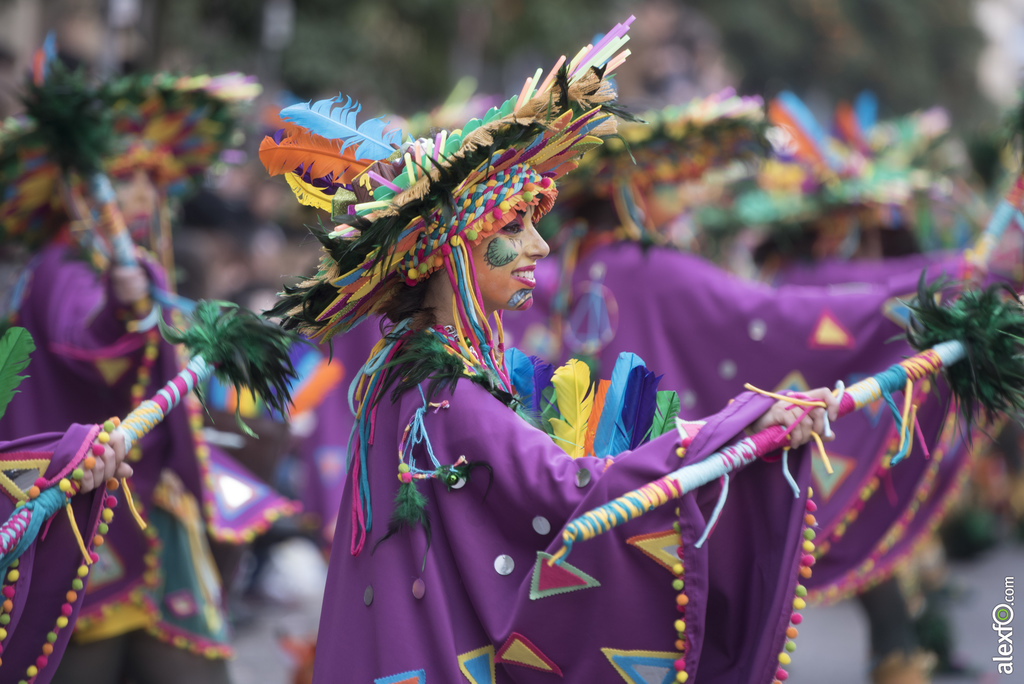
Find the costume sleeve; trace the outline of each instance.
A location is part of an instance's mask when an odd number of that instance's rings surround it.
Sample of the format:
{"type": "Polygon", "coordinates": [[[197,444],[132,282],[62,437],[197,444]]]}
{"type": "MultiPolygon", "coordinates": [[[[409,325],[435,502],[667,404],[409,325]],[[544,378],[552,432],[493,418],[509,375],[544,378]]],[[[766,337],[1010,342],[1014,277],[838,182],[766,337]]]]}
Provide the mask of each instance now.
{"type": "MultiPolygon", "coordinates": [[[[104,507],[112,502],[102,488],[70,497],[73,520],[63,507],[40,529],[36,538],[15,563],[4,571],[2,614],[8,619],[1,629],[2,664],[0,682],[33,680],[38,684],[49,682],[66,647],[84,598],[88,569],[75,536],[76,527],[91,555],[95,543],[101,543],[100,525],[104,517],[104,507]]],[[[36,486],[43,490],[55,488],[89,455],[89,448],[99,431],[99,426],[73,425],[65,432],[41,434],[0,444],[0,457],[6,489],[15,482],[9,476],[25,469],[36,471],[36,486]]],[[[0,514],[3,520],[10,520],[17,498],[7,491],[0,501],[0,514]]]]}

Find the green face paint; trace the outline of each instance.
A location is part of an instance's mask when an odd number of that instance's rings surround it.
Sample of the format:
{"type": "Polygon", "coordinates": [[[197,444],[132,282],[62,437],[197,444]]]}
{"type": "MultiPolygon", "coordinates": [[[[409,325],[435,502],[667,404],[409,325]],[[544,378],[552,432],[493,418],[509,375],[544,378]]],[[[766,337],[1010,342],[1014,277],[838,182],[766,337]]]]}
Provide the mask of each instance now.
{"type": "Polygon", "coordinates": [[[519,253],[509,240],[500,236],[496,236],[488,245],[485,255],[485,259],[491,268],[499,268],[507,265],[513,262],[519,255],[519,253]]]}

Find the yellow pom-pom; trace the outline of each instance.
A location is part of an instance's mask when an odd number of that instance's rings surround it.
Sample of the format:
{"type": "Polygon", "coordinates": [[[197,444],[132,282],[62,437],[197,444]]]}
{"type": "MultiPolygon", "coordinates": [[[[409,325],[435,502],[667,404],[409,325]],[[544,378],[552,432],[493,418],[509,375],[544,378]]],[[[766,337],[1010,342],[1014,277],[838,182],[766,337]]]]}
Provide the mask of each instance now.
{"type": "Polygon", "coordinates": [[[15,582],[19,579],[20,575],[19,570],[10,570],[7,575],[7,580],[10,582],[15,582]]]}
{"type": "Polygon", "coordinates": [[[778,657],[779,663],[783,665],[787,665],[791,663],[791,658],[788,653],[781,652],[778,657]]]}
{"type": "Polygon", "coordinates": [[[793,600],[793,607],[797,610],[801,610],[806,607],[806,603],[804,599],[798,597],[793,600]]]}
{"type": "Polygon", "coordinates": [[[677,576],[682,575],[684,571],[682,563],[677,563],[672,566],[672,572],[677,576]]]}
{"type": "Polygon", "coordinates": [[[77,575],[82,578],[86,577],[89,572],[88,566],[82,565],[77,569],[77,575]]]}
{"type": "Polygon", "coordinates": [[[61,479],[58,484],[59,490],[65,493],[70,492],[72,488],[70,482],[66,479],[61,479]]]}
{"type": "Polygon", "coordinates": [[[66,627],[68,623],[68,618],[61,616],[57,618],[56,623],[57,627],[62,629],[66,627]]]}
{"type": "Polygon", "coordinates": [[[684,620],[679,619],[674,622],[674,626],[676,631],[682,633],[680,632],[685,632],[686,625],[684,620]]]}
{"type": "Polygon", "coordinates": [[[676,682],[680,684],[685,683],[688,679],[688,673],[684,670],[682,670],[677,672],[676,678],[676,682]]]}
{"type": "Polygon", "coordinates": [[[806,553],[810,553],[814,551],[815,545],[810,541],[808,540],[803,542],[802,548],[806,553]]]}
{"type": "Polygon", "coordinates": [[[103,510],[101,516],[104,522],[109,523],[114,518],[114,513],[112,509],[107,508],[103,510]]]}
{"type": "Polygon", "coordinates": [[[97,437],[97,441],[102,444],[106,444],[110,441],[110,437],[109,433],[105,431],[101,431],[97,437]]]}
{"type": "Polygon", "coordinates": [[[26,672],[29,678],[35,677],[38,673],[38,668],[34,665],[32,665],[27,668],[26,672]]]}

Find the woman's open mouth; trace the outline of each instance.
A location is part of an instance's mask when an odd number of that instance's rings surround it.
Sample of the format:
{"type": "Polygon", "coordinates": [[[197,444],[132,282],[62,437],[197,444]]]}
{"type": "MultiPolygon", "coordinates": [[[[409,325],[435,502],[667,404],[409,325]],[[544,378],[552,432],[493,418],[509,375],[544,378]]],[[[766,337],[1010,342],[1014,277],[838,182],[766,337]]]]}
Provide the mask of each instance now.
{"type": "Polygon", "coordinates": [[[536,286],[535,272],[535,266],[531,265],[531,266],[521,268],[514,270],[511,274],[512,278],[529,287],[532,288],[536,286]]]}

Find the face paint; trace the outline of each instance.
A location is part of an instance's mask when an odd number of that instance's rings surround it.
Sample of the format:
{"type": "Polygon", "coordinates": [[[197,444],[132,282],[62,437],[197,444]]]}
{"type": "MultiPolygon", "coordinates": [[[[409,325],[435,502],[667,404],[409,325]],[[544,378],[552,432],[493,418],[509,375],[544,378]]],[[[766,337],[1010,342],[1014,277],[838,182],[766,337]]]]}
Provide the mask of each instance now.
{"type": "Polygon", "coordinates": [[[510,308],[521,310],[530,308],[533,303],[532,291],[529,289],[521,289],[513,294],[508,303],[510,308]]]}
{"type": "Polygon", "coordinates": [[[519,256],[519,252],[514,245],[512,240],[505,238],[499,235],[492,239],[487,248],[485,255],[485,260],[491,268],[499,268],[507,265],[513,261],[519,256]]]}

